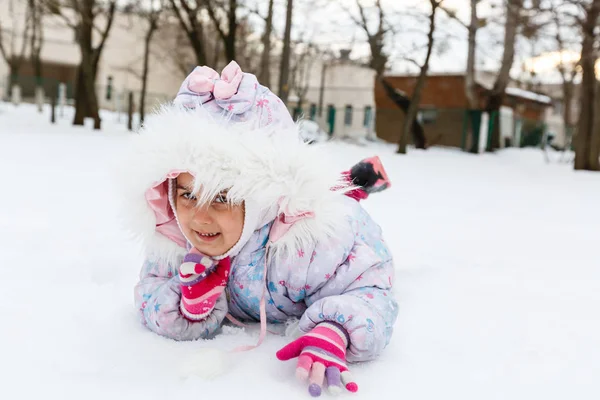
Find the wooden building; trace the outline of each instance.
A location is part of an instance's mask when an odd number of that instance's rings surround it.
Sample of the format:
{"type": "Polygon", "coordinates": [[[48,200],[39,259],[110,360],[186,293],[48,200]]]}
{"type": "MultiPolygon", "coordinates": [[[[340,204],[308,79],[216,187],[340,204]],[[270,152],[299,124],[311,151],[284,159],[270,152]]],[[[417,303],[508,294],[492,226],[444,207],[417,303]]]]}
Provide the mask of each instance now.
{"type": "MultiPolygon", "coordinates": [[[[465,76],[460,74],[429,75],[422,93],[419,116],[429,143],[446,146],[462,147],[467,105],[467,99],[465,93],[465,76]]],[[[551,105],[551,99],[543,95],[518,88],[510,87],[507,91],[501,117],[501,124],[510,125],[503,127],[505,131],[514,133],[518,128],[544,122],[546,108],[551,105]],[[506,118],[506,110],[511,117],[506,118]]],[[[378,137],[390,142],[397,142],[404,123],[404,113],[387,96],[383,87],[380,83],[376,83],[375,88],[376,116],[376,132],[378,137]]],[[[411,97],[417,80],[416,76],[400,76],[386,76],[385,78],[393,87],[402,91],[411,97]]],[[[482,79],[478,79],[477,90],[480,106],[483,108],[490,85],[485,83],[482,79]]],[[[465,143],[468,147],[471,143],[465,143]]]]}

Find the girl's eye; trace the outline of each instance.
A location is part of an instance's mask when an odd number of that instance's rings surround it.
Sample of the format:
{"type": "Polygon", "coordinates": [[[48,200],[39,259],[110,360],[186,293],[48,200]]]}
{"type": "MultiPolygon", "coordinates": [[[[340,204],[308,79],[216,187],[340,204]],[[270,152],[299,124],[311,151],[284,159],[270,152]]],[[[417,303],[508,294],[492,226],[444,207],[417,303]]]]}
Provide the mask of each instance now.
{"type": "Polygon", "coordinates": [[[227,199],[225,195],[220,194],[218,195],[217,195],[213,201],[215,203],[219,204],[223,204],[227,203],[227,199]]]}
{"type": "Polygon", "coordinates": [[[193,194],[189,192],[184,192],[186,193],[182,193],[181,196],[182,197],[187,200],[195,201],[196,199],[196,198],[193,194]]]}

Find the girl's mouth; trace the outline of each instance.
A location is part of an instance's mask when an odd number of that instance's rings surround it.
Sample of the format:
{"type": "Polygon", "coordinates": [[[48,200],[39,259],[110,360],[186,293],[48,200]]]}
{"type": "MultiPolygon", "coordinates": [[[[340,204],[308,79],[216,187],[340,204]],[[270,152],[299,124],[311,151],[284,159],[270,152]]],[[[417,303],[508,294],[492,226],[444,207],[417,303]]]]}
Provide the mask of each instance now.
{"type": "Polygon", "coordinates": [[[211,242],[217,239],[220,235],[220,233],[203,233],[196,231],[194,231],[194,232],[199,239],[200,240],[204,242],[211,242]]]}

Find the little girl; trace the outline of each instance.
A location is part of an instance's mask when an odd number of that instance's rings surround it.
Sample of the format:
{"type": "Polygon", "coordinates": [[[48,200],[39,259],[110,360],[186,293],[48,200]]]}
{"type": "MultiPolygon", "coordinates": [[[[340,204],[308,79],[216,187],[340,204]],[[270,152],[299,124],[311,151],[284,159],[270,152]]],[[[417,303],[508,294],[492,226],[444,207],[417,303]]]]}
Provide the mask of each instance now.
{"type": "MultiPolygon", "coordinates": [[[[280,323],[298,317],[301,336],[276,353],[278,360],[297,358],[297,377],[309,381],[309,393],[319,396],[325,379],[331,392],[359,389],[348,372],[348,363],[375,359],[389,342],[398,309],[391,292],[394,270],[392,259],[378,226],[355,200],[363,197],[325,162],[327,156],[314,146],[304,145],[283,103],[251,74],[244,74],[233,61],[220,75],[208,67],[197,67],[183,83],[174,104],[165,106],[151,118],[138,137],[125,173],[127,214],[131,228],[143,241],[147,256],[135,292],[135,301],[143,324],[156,333],[177,340],[208,338],[217,333],[225,318],[262,322],[259,345],[265,334],[267,322],[280,323]]],[[[377,190],[385,181],[385,174],[368,165],[375,178],[362,189],[377,190]]]]}

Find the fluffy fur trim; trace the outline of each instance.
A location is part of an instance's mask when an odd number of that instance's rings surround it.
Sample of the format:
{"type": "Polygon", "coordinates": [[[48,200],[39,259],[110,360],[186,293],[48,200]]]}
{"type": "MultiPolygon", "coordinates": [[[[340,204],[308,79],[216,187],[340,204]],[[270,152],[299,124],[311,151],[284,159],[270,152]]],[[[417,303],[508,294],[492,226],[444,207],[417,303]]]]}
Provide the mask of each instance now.
{"type": "Polygon", "coordinates": [[[188,170],[196,177],[195,185],[202,193],[200,202],[208,201],[227,188],[230,202],[237,203],[249,200],[259,208],[261,214],[273,219],[282,212],[292,215],[311,211],[315,216],[296,222],[283,237],[270,245],[272,256],[283,257],[297,254],[297,250],[334,235],[347,224],[346,219],[347,211],[342,200],[343,192],[349,189],[341,180],[340,172],[328,164],[328,155],[318,146],[308,146],[300,140],[296,127],[285,129],[273,125],[258,129],[252,121],[245,123],[226,123],[225,118],[221,121],[202,109],[189,110],[175,105],[167,105],[150,118],[146,125],[134,139],[126,161],[119,169],[120,190],[123,194],[123,215],[127,229],[142,241],[147,253],[169,261],[181,254],[181,247],[156,239],[160,234],[155,231],[156,219],[145,198],[146,190],[163,181],[166,175],[173,170],[188,170]]]}

